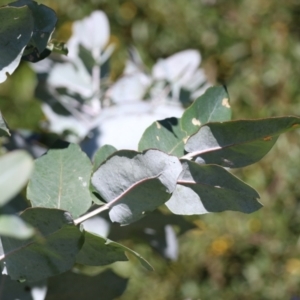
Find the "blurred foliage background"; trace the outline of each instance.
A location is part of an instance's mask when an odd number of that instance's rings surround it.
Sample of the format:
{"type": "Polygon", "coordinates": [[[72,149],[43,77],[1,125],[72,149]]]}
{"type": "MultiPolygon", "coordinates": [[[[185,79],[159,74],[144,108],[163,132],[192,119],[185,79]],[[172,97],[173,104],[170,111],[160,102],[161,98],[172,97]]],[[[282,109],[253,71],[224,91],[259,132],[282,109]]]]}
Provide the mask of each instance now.
{"type": "MultiPolygon", "coordinates": [[[[112,1],[104,0],[46,0],[40,2],[53,8],[59,16],[58,28],[54,37],[61,40],[67,40],[71,33],[72,21],[80,19],[97,9],[103,10],[109,17],[111,28],[111,40],[117,46],[112,58],[112,77],[116,79],[121,72],[126,59],[128,46],[134,44],[149,67],[159,58],[168,56],[178,51],[190,48],[201,50],[202,64],[210,81],[214,83],[225,83],[228,87],[235,119],[246,118],[258,118],[291,114],[300,115],[300,0],[280,0],[151,0],[112,1]]],[[[168,262],[146,246],[127,241],[128,245],[148,258],[155,268],[155,272],[149,273],[136,266],[119,271],[130,277],[129,287],[120,300],[141,299],[145,300],[214,299],[300,299],[300,144],[298,131],[280,137],[274,149],[258,164],[233,172],[259,191],[264,208],[250,216],[231,212],[192,217],[197,228],[180,237],[180,252],[178,261],[168,262]]],[[[34,96],[36,82],[35,73],[23,62],[18,70],[0,88],[0,108],[11,128],[24,128],[40,131],[39,123],[44,117],[34,96]]],[[[0,6],[11,1],[0,0],[0,6]]],[[[101,35],[101,28],[95,28],[101,35]]]]}

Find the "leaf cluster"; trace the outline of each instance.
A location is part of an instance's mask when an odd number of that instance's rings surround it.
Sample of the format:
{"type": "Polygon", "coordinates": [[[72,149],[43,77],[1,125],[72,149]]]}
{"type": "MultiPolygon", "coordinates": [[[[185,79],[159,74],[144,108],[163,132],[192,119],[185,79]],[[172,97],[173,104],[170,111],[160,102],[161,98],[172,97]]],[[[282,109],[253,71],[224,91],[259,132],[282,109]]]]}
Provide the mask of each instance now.
{"type": "MultiPolygon", "coordinates": [[[[119,261],[127,261],[130,255],[137,258],[146,269],[153,270],[152,266],[138,253],[102,234],[100,228],[91,230],[88,225],[98,214],[106,212],[110,221],[125,226],[151,216],[151,212],[165,204],[169,211],[176,215],[194,215],[230,210],[245,213],[251,213],[261,208],[258,193],[251,187],[230,173],[230,169],[244,167],[259,161],[271,150],[280,134],[299,127],[300,118],[292,116],[253,120],[231,120],[231,110],[229,96],[225,86],[216,86],[208,89],[187,108],[180,118],[173,117],[155,121],[145,130],[138,144],[138,150],[119,150],[108,144],[98,149],[92,162],[76,143],[66,143],[53,147],[34,161],[25,151],[15,151],[0,157],[0,203],[2,210],[30,179],[25,193],[30,206],[19,214],[0,214],[1,247],[0,256],[3,272],[1,280],[8,280],[6,274],[13,280],[32,283],[49,279],[49,289],[46,299],[53,299],[62,289],[59,280],[64,281],[68,293],[73,283],[79,281],[85,287],[85,279],[69,271],[76,267],[81,268],[88,266],[103,266],[119,261]]],[[[22,56],[31,61],[42,59],[56,22],[55,14],[46,7],[29,0],[20,0],[0,9],[0,16],[5,16],[4,26],[0,31],[0,49],[5,54],[0,61],[0,81],[6,80],[6,72],[13,72],[22,56]],[[7,45],[17,45],[12,52],[7,45]]],[[[110,290],[107,299],[117,296],[125,289],[127,281],[107,271],[98,276],[105,282],[119,281],[119,291],[110,290]]],[[[98,83],[101,62],[96,61],[100,54],[95,50],[90,57],[91,63],[90,73],[95,75],[98,83]]],[[[82,48],[83,41],[74,41],[79,55],[85,55],[86,69],[89,53],[82,48]]],[[[4,119],[0,114],[0,136],[8,136],[10,132],[4,119]]],[[[99,91],[97,87],[91,96],[91,102],[99,91]]],[[[9,280],[9,290],[14,288],[14,284],[9,280]]],[[[158,227],[166,227],[167,222],[158,227]]],[[[66,91],[60,91],[66,96],[66,91]]]]}

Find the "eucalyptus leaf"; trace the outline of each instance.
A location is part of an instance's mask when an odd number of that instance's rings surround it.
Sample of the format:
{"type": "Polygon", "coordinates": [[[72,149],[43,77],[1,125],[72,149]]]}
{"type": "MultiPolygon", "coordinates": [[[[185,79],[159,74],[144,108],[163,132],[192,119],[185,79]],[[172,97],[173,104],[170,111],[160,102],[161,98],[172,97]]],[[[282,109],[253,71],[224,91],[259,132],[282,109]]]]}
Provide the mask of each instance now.
{"type": "Polygon", "coordinates": [[[180,123],[180,119],[172,117],[162,120],[156,121],[150,126],[146,129],[139,143],[138,149],[141,151],[151,148],[158,149],[172,155],[175,155],[180,157],[184,155],[184,145],[187,139],[187,133],[181,129],[180,123]]]}
{"type": "Polygon", "coordinates": [[[158,150],[149,150],[141,153],[134,151],[126,150],[122,150],[116,152],[105,161],[92,176],[92,184],[103,199],[109,203],[111,219],[124,225],[128,224],[143,217],[146,211],[151,211],[168,200],[175,188],[178,175],[181,171],[181,165],[178,158],[166,154],[158,150]]]}
{"type": "Polygon", "coordinates": [[[77,256],[76,261],[77,263],[85,265],[98,266],[106,265],[118,261],[129,261],[124,252],[129,252],[135,256],[147,270],[153,271],[152,266],[140,255],[134,251],[120,244],[103,237],[97,234],[86,231],[84,231],[85,241],[83,246],[77,256]]]}
{"type": "Polygon", "coordinates": [[[275,143],[280,134],[299,127],[300,121],[300,117],[287,116],[289,117],[281,117],[253,120],[241,120],[218,123],[210,123],[202,126],[197,133],[191,136],[188,140],[185,146],[185,150],[190,153],[185,157],[196,159],[196,163],[217,164],[225,167],[234,168],[243,167],[254,163],[258,161],[268,153],[275,143]]]}
{"type": "Polygon", "coordinates": [[[114,147],[110,145],[104,145],[99,149],[98,149],[94,156],[94,164],[93,169],[94,171],[97,170],[100,165],[112,154],[118,150],[114,147]]]}
{"type": "Polygon", "coordinates": [[[209,122],[224,121],[229,121],[231,118],[231,109],[229,103],[229,96],[225,87],[221,86],[215,86],[207,89],[205,93],[194,101],[185,111],[181,119],[181,126],[184,131],[189,135],[193,134],[199,130],[200,126],[204,124],[209,122]]]}
{"type": "Polygon", "coordinates": [[[110,217],[113,222],[117,222],[123,225],[127,225],[144,217],[147,212],[152,212],[154,209],[163,204],[170,198],[171,194],[167,191],[165,186],[161,182],[158,178],[151,178],[141,182],[137,183],[137,186],[124,193],[118,201],[112,205],[109,213],[110,217]]]}
{"type": "MultiPolygon", "coordinates": [[[[39,55],[44,51],[47,46],[49,40],[55,28],[57,22],[57,18],[55,12],[50,8],[42,4],[38,4],[37,2],[30,0],[19,0],[8,5],[14,7],[28,7],[32,15],[34,22],[33,33],[27,47],[26,48],[25,55],[30,55],[31,52],[35,52],[39,55]]],[[[38,60],[35,59],[30,61],[34,62],[38,60]]]]}
{"type": "Polygon", "coordinates": [[[183,161],[183,170],[179,177],[176,189],[171,198],[166,204],[169,209],[175,214],[186,215],[202,214],[210,212],[221,212],[226,210],[239,211],[245,213],[251,213],[261,208],[262,206],[258,201],[259,197],[258,193],[252,188],[231,174],[222,167],[215,165],[198,165],[197,163],[189,161],[183,161]]]}
{"type": "Polygon", "coordinates": [[[69,299],[84,300],[88,299],[91,300],[97,300],[102,299],[109,300],[113,300],[122,295],[126,288],[129,279],[125,279],[119,276],[110,270],[107,270],[96,276],[88,276],[72,273],[74,272],[69,272],[50,278],[48,282],[48,291],[45,300],[71,300],[69,299]]]}
{"type": "Polygon", "coordinates": [[[21,190],[28,180],[30,175],[33,168],[33,161],[30,155],[25,151],[21,150],[17,150],[4,155],[0,159],[0,206],[2,206],[18,194],[19,191],[21,190]]]}
{"type": "Polygon", "coordinates": [[[140,262],[148,271],[151,271],[155,270],[153,268],[148,261],[144,259],[141,255],[131,249],[113,241],[109,241],[108,243],[109,245],[121,248],[124,251],[126,251],[130,253],[137,258],[140,262]]]}
{"type": "Polygon", "coordinates": [[[91,162],[84,152],[82,152],[79,146],[75,144],[70,144],[66,149],[50,149],[47,154],[39,158],[35,162],[35,166],[27,188],[27,197],[31,202],[33,207],[41,207],[65,209],[69,211],[72,215],[75,218],[87,211],[91,205],[92,201],[89,188],[89,184],[92,167],[91,162]]]}
{"type": "Polygon", "coordinates": [[[126,261],[128,260],[123,250],[119,247],[114,246],[114,244],[111,245],[107,239],[98,235],[91,233],[87,231],[84,231],[85,240],[83,245],[80,251],[77,255],[76,260],[77,263],[85,265],[98,266],[110,264],[117,261],[126,261]]]}
{"type": "Polygon", "coordinates": [[[6,7],[0,7],[0,18],[1,22],[0,31],[0,83],[4,82],[7,78],[7,74],[12,74],[15,70],[19,64],[24,50],[31,38],[34,26],[34,21],[31,12],[27,6],[22,7],[18,8],[5,6],[6,7]]]}
{"type": "Polygon", "coordinates": [[[101,11],[93,11],[91,15],[79,21],[73,22],[73,34],[71,38],[68,42],[68,46],[70,57],[73,58],[78,57],[79,45],[81,45],[92,54],[93,58],[97,61],[101,60],[100,59],[101,52],[107,44],[109,40],[110,32],[109,24],[107,16],[101,11]]]}
{"type": "Polygon", "coordinates": [[[56,209],[34,208],[29,208],[22,213],[21,217],[24,221],[37,229],[41,233],[41,238],[34,238],[23,240],[16,239],[8,237],[1,237],[4,255],[0,259],[5,261],[8,274],[13,280],[17,280],[33,282],[39,280],[62,273],[68,270],[73,266],[77,254],[81,248],[83,243],[83,236],[81,231],[74,224],[71,215],[67,212],[56,209]]]}

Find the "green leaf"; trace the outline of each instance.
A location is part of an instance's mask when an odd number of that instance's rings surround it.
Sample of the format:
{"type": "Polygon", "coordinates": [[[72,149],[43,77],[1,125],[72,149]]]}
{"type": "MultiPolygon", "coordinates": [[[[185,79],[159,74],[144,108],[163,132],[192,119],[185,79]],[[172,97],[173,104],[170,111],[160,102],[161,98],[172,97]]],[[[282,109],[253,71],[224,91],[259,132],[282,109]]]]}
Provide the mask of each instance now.
{"type": "Polygon", "coordinates": [[[15,70],[19,64],[21,59],[22,54],[30,39],[33,29],[33,25],[34,21],[30,11],[27,7],[22,7],[18,8],[12,7],[0,7],[0,18],[1,22],[0,31],[0,83],[4,82],[7,77],[7,73],[12,74],[15,70]]]}
{"type": "Polygon", "coordinates": [[[125,279],[117,275],[111,270],[107,270],[96,276],[88,276],[72,273],[74,272],[68,272],[61,275],[50,278],[48,282],[48,291],[45,300],[67,300],[74,299],[80,300],[84,299],[95,300],[103,299],[108,300],[112,300],[122,295],[126,288],[129,279],[125,279]]]}
{"type": "Polygon", "coordinates": [[[201,125],[209,122],[224,121],[229,121],[231,118],[231,109],[229,103],[229,96],[225,87],[221,86],[211,87],[212,88],[207,89],[205,93],[197,99],[194,102],[190,107],[186,109],[181,119],[181,127],[189,136],[197,132],[201,125]]]}
{"type": "Polygon", "coordinates": [[[24,54],[27,55],[34,51],[34,49],[39,53],[43,52],[47,46],[49,40],[55,28],[57,21],[57,17],[54,11],[50,8],[42,4],[38,4],[37,2],[30,0],[19,0],[8,5],[14,7],[28,7],[33,17],[34,21],[33,33],[28,45],[24,54]]]}
{"type": "Polygon", "coordinates": [[[0,215],[0,235],[3,236],[7,236],[19,239],[27,239],[32,236],[33,236],[34,232],[35,232],[33,227],[25,223],[22,219],[15,215],[0,215]]]}
{"type": "Polygon", "coordinates": [[[67,212],[55,209],[35,208],[31,208],[24,211],[21,215],[23,220],[38,230],[43,238],[33,238],[25,240],[21,240],[5,237],[1,237],[4,254],[0,259],[5,261],[8,274],[13,280],[30,281],[35,281],[44,279],[48,277],[56,275],[71,269],[75,261],[76,256],[80,249],[83,243],[83,237],[82,233],[73,223],[71,215],[67,212]]]}
{"type": "Polygon", "coordinates": [[[128,259],[124,252],[128,252],[134,255],[141,263],[146,269],[152,271],[153,269],[151,265],[140,255],[134,251],[120,244],[103,237],[97,234],[86,231],[84,231],[85,241],[83,246],[77,256],[76,262],[80,264],[94,266],[100,266],[110,264],[117,261],[128,261],[128,259]]]}
{"type": "Polygon", "coordinates": [[[6,122],[3,117],[1,113],[1,110],[0,112],[0,137],[5,136],[10,136],[9,128],[8,127],[6,122]]]}
{"type": "Polygon", "coordinates": [[[84,243],[81,249],[76,258],[76,262],[83,265],[100,266],[110,264],[117,261],[126,261],[128,260],[124,252],[121,248],[114,245],[115,244],[110,244],[110,240],[107,239],[96,234],[91,233],[87,231],[84,231],[84,235],[85,239],[84,243]]]}
{"type": "Polygon", "coordinates": [[[0,159],[0,206],[2,206],[10,200],[21,190],[28,180],[32,170],[33,166],[33,161],[30,155],[25,151],[21,150],[17,150],[4,155],[0,159]]]}
{"type": "Polygon", "coordinates": [[[114,147],[110,145],[104,145],[99,149],[98,149],[94,156],[94,162],[93,171],[97,170],[102,163],[111,155],[118,150],[114,147]]]}
{"type": "Polygon", "coordinates": [[[154,270],[153,268],[148,261],[144,259],[141,255],[131,249],[124,246],[118,243],[111,241],[109,241],[109,244],[112,246],[118,247],[122,249],[124,251],[126,251],[130,253],[137,258],[140,262],[148,271],[152,271],[154,270]]]}
{"type": "Polygon", "coordinates": [[[202,214],[210,212],[220,212],[228,210],[238,211],[245,213],[251,213],[261,208],[262,206],[258,201],[259,197],[258,193],[252,188],[222,168],[216,165],[199,165],[196,163],[189,161],[183,161],[183,170],[179,177],[177,187],[171,198],[166,204],[169,209],[175,214],[185,215],[202,214]]]}
{"type": "Polygon", "coordinates": [[[289,117],[282,117],[254,120],[240,120],[221,123],[211,123],[202,126],[198,132],[189,138],[184,149],[190,153],[184,158],[194,158],[198,163],[217,164],[225,167],[234,168],[243,167],[255,163],[268,153],[275,143],[280,134],[299,127],[300,122],[300,118],[291,116],[289,117]]]}
{"type": "Polygon", "coordinates": [[[75,218],[87,211],[91,205],[92,201],[91,195],[89,189],[89,185],[92,168],[91,162],[84,152],[82,152],[79,146],[71,143],[66,149],[50,149],[47,154],[41,157],[36,160],[34,169],[27,188],[27,197],[31,202],[33,206],[64,209],[69,211],[72,215],[75,218]]]}
{"type": "Polygon", "coordinates": [[[149,150],[142,153],[126,150],[116,152],[99,167],[92,177],[92,184],[103,199],[109,203],[110,212],[109,212],[111,220],[126,225],[143,217],[146,211],[151,211],[168,200],[175,188],[178,175],[181,171],[181,165],[178,158],[166,154],[158,150],[149,150]]]}
{"type": "Polygon", "coordinates": [[[180,157],[184,155],[184,145],[187,138],[187,134],[181,129],[180,124],[180,119],[172,117],[160,121],[156,121],[150,126],[146,129],[139,143],[138,149],[141,151],[151,148],[155,148],[165,152],[169,154],[174,155],[180,157]]]}

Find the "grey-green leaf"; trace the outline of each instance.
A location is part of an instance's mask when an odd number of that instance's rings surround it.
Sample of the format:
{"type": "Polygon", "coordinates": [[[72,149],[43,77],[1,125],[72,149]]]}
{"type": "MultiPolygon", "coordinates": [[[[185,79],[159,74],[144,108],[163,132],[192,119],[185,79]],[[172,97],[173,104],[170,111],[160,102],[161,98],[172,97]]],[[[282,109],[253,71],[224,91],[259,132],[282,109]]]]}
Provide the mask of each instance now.
{"type": "Polygon", "coordinates": [[[0,235],[3,236],[7,236],[18,239],[27,239],[33,236],[34,232],[35,232],[33,227],[26,223],[19,217],[15,215],[0,215],[0,235]]]}
{"type": "Polygon", "coordinates": [[[92,177],[92,183],[95,188],[103,199],[109,203],[111,219],[124,225],[139,219],[143,216],[146,211],[152,211],[158,206],[164,203],[170,197],[176,186],[177,178],[181,171],[181,165],[178,158],[167,154],[158,150],[149,150],[142,153],[128,150],[124,150],[116,152],[99,167],[92,177]]]}
{"type": "Polygon", "coordinates": [[[42,4],[38,4],[37,2],[30,0],[19,0],[8,5],[14,7],[24,7],[24,6],[29,8],[31,13],[34,20],[33,34],[28,44],[28,48],[29,54],[35,48],[38,53],[42,53],[44,49],[45,49],[57,22],[57,17],[54,11],[50,8],[42,4]]]}
{"type": "Polygon", "coordinates": [[[255,163],[268,153],[275,143],[280,134],[299,127],[300,123],[300,118],[291,116],[289,117],[282,117],[253,120],[241,120],[218,123],[210,123],[202,126],[198,132],[189,138],[185,146],[185,150],[190,153],[185,157],[196,159],[197,163],[216,164],[226,167],[233,168],[243,167],[255,163]]]}
{"type": "Polygon", "coordinates": [[[56,208],[68,210],[74,218],[76,218],[88,210],[91,205],[92,200],[89,188],[90,177],[92,169],[91,162],[84,152],[82,152],[79,146],[75,144],[70,144],[66,149],[50,149],[47,154],[39,158],[35,162],[35,166],[27,188],[27,196],[34,207],[39,207],[56,208]]]}
{"type": "Polygon", "coordinates": [[[17,150],[4,155],[0,159],[0,206],[5,204],[16,195],[21,190],[28,180],[32,170],[33,166],[33,160],[29,154],[25,151],[21,150],[17,150]]]}
{"type": "Polygon", "coordinates": [[[123,194],[121,198],[116,201],[116,204],[111,205],[111,208],[109,212],[110,219],[114,222],[117,222],[123,225],[127,225],[142,218],[148,212],[152,212],[154,209],[163,204],[170,198],[171,194],[167,191],[165,186],[161,182],[158,178],[152,178],[141,182],[137,183],[136,187],[130,189],[123,194]]]}
{"type": "Polygon", "coordinates": [[[184,155],[184,145],[187,138],[186,132],[181,129],[180,123],[180,119],[172,117],[162,120],[156,121],[150,126],[146,129],[139,143],[138,149],[141,151],[152,148],[158,149],[167,153],[173,155],[180,157],[184,155]]]}
{"type": "Polygon", "coordinates": [[[197,99],[195,101],[190,107],[186,109],[181,119],[181,127],[189,136],[197,132],[201,125],[210,122],[225,121],[229,121],[231,118],[231,109],[229,103],[229,96],[225,87],[223,86],[215,86],[217,87],[212,87],[206,90],[206,92],[197,99]]]}
{"type": "Polygon", "coordinates": [[[118,150],[114,147],[110,145],[104,145],[99,149],[98,149],[94,156],[94,162],[93,171],[97,170],[102,163],[112,154],[118,150]]]}
{"type": "Polygon", "coordinates": [[[81,231],[73,223],[73,219],[69,213],[61,210],[40,208],[31,208],[24,211],[21,215],[22,219],[29,224],[37,229],[43,238],[34,238],[23,240],[5,237],[1,237],[4,254],[1,259],[5,261],[8,274],[13,280],[27,281],[31,282],[47,278],[59,274],[68,270],[73,266],[77,254],[81,248],[83,243],[83,236],[81,231]]]}
{"type": "Polygon", "coordinates": [[[187,215],[202,214],[210,212],[220,212],[228,210],[238,211],[245,213],[251,213],[261,208],[262,206],[260,202],[258,202],[259,196],[255,190],[237,178],[221,167],[214,165],[198,165],[197,163],[189,161],[183,161],[183,170],[179,178],[177,187],[171,198],[166,204],[167,206],[173,213],[181,215],[187,215]]]}
{"type": "Polygon", "coordinates": [[[7,73],[12,74],[15,70],[19,64],[21,59],[22,54],[30,39],[33,31],[33,25],[34,21],[29,8],[25,6],[25,7],[16,8],[14,7],[0,7],[0,18],[1,22],[0,31],[0,83],[4,82],[7,77],[7,73]]]}

